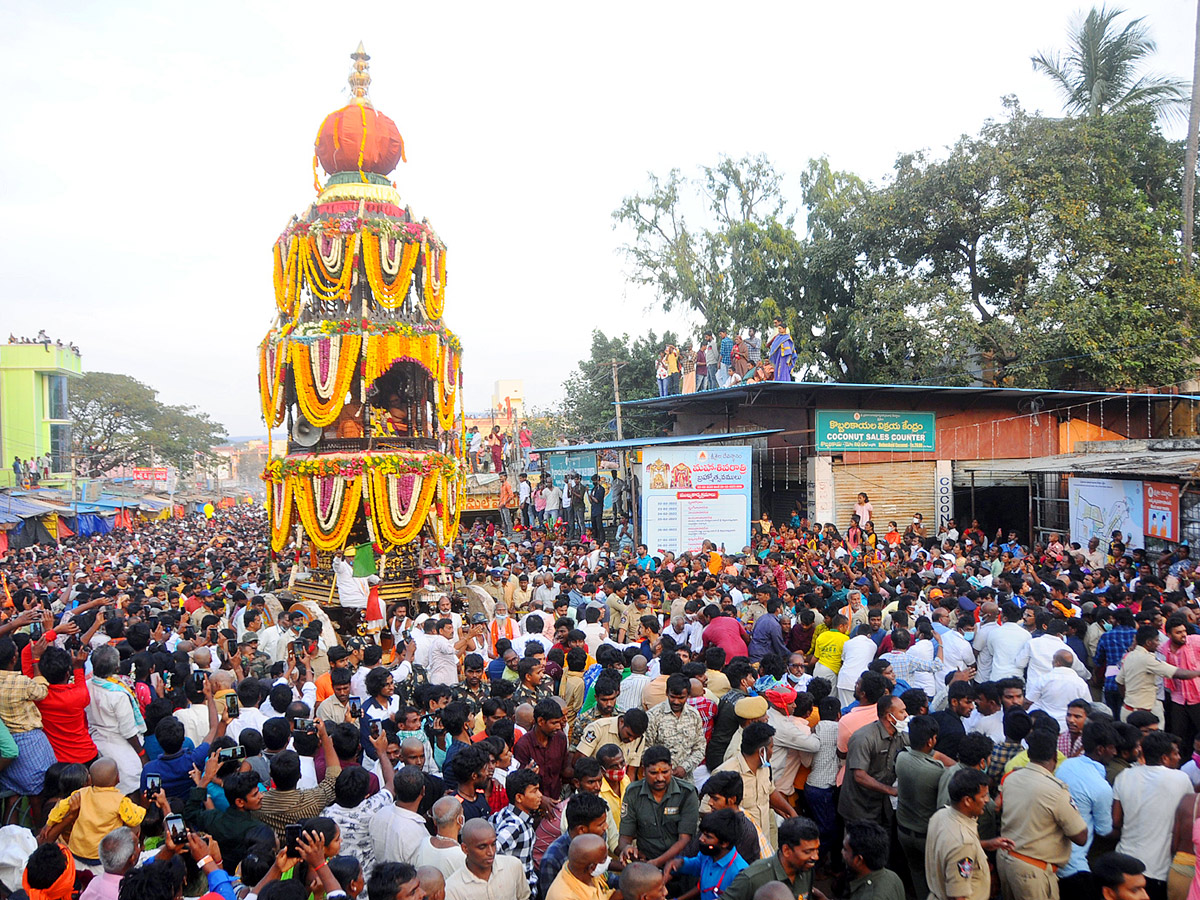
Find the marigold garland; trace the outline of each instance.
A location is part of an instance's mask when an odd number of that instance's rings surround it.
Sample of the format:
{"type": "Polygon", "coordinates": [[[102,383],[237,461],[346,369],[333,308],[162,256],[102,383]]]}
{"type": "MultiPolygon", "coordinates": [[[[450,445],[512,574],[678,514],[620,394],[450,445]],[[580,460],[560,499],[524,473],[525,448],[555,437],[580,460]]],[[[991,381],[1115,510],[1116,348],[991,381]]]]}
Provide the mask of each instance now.
{"type": "Polygon", "coordinates": [[[280,312],[289,315],[293,315],[298,292],[297,288],[299,280],[298,265],[298,240],[286,241],[282,238],[276,244],[273,251],[273,278],[276,304],[280,312]],[[286,245],[286,263],[284,259],[283,250],[286,245]]]}
{"type": "Polygon", "coordinates": [[[314,296],[323,301],[348,300],[357,256],[358,234],[349,234],[343,256],[343,264],[336,280],[325,269],[316,242],[318,238],[314,235],[310,235],[301,242],[300,255],[301,267],[307,286],[314,296]]]}
{"type": "Polygon", "coordinates": [[[424,297],[426,313],[431,320],[441,320],[445,307],[445,291],[446,251],[435,248],[426,248],[424,253],[425,265],[423,276],[424,297]]]}
{"type": "Polygon", "coordinates": [[[399,334],[388,334],[368,340],[364,371],[364,376],[368,383],[372,383],[389,369],[396,361],[407,358],[416,362],[436,378],[439,368],[440,342],[437,334],[414,336],[399,334]]]}
{"type": "Polygon", "coordinates": [[[265,342],[260,348],[260,365],[259,380],[260,396],[264,421],[272,428],[283,422],[286,411],[284,401],[284,380],[287,356],[287,342],[283,341],[275,347],[265,342]],[[274,365],[270,361],[272,348],[274,352],[274,365]]]}
{"type": "Polygon", "coordinates": [[[413,272],[420,253],[420,243],[406,243],[402,251],[399,271],[389,286],[385,280],[382,269],[381,250],[381,242],[387,238],[365,237],[362,243],[364,268],[375,300],[386,309],[392,310],[397,308],[403,303],[409,292],[413,272]]]}
{"type": "Polygon", "coordinates": [[[279,485],[269,484],[267,492],[268,509],[271,525],[271,539],[272,549],[276,552],[281,552],[288,540],[292,520],[293,502],[293,486],[291,480],[285,479],[279,485]]]}
{"type": "Polygon", "coordinates": [[[266,465],[262,476],[263,480],[274,483],[291,476],[321,477],[336,475],[354,477],[369,471],[379,471],[389,474],[411,474],[427,476],[433,473],[456,474],[461,471],[460,461],[453,456],[438,452],[392,453],[332,454],[293,456],[272,460],[266,465]]]}
{"type": "Polygon", "coordinates": [[[355,521],[361,500],[361,488],[360,477],[354,477],[345,487],[342,497],[342,502],[332,529],[327,532],[321,528],[316,507],[315,485],[313,479],[304,477],[288,478],[291,483],[296,508],[305,532],[314,546],[323,551],[334,551],[344,546],[355,521]]]}
{"type": "MultiPolygon", "coordinates": [[[[317,342],[292,341],[290,348],[291,363],[297,399],[301,412],[310,423],[319,428],[331,425],[339,416],[359,363],[361,339],[358,335],[346,334],[338,339],[340,346],[334,360],[331,353],[330,365],[336,368],[331,395],[327,398],[321,396],[313,369],[314,352],[317,348],[317,342]]],[[[322,340],[332,344],[333,339],[327,337],[322,340]]]]}
{"type": "Polygon", "coordinates": [[[401,545],[409,543],[416,538],[424,524],[433,502],[436,486],[440,479],[436,477],[424,477],[414,489],[414,496],[411,502],[409,515],[403,521],[397,517],[397,513],[403,514],[403,510],[395,510],[388,482],[390,475],[374,469],[369,476],[371,506],[379,535],[386,541],[392,544],[401,545]]]}

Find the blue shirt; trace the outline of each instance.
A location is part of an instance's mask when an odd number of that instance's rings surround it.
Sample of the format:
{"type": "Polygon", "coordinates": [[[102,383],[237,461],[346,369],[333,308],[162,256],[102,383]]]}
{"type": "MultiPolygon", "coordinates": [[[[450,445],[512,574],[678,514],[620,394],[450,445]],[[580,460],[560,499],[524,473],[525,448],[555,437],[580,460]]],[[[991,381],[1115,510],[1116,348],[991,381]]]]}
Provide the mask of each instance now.
{"type": "MultiPolygon", "coordinates": [[[[1102,664],[1107,667],[1119,667],[1125,654],[1132,648],[1136,634],[1136,628],[1128,626],[1117,626],[1101,635],[1098,641],[1094,664],[1102,664]]],[[[1104,690],[1114,692],[1119,691],[1115,671],[1113,675],[1105,675],[1104,690]]]]}
{"type": "Polygon", "coordinates": [[[1053,774],[1068,787],[1072,801],[1087,825],[1088,836],[1085,845],[1071,845],[1070,861],[1058,873],[1060,878],[1089,871],[1087,855],[1095,835],[1111,833],[1113,826],[1112,814],[1113,790],[1106,780],[1104,766],[1085,755],[1065,760],[1053,774]]]}
{"type": "Polygon", "coordinates": [[[446,751],[442,766],[442,776],[447,792],[456,791],[458,786],[458,782],[452,771],[450,764],[452,760],[456,757],[461,750],[468,746],[465,742],[453,738],[446,751]]]}
{"type": "Polygon", "coordinates": [[[209,743],[204,742],[192,750],[181,750],[175,754],[162,756],[155,760],[148,762],[142,770],[140,784],[141,790],[146,791],[146,775],[155,774],[162,776],[162,787],[168,799],[185,798],[194,785],[190,773],[193,766],[204,769],[210,749],[209,743]]]}
{"type": "Polygon", "coordinates": [[[762,659],[768,653],[778,654],[786,658],[788,654],[787,648],[784,642],[781,625],[776,615],[767,613],[755,621],[748,649],[748,656],[753,663],[762,659]]]}
{"type": "Polygon", "coordinates": [[[714,859],[706,854],[701,853],[694,857],[684,859],[683,863],[677,871],[684,874],[699,878],[700,890],[700,900],[715,900],[725,892],[739,873],[748,867],[748,863],[737,853],[736,849],[732,849],[720,859],[714,859]]]}
{"type": "Polygon", "coordinates": [[[720,360],[723,365],[728,366],[732,364],[732,351],[734,343],[732,338],[727,336],[720,340],[719,346],[720,360]]]}

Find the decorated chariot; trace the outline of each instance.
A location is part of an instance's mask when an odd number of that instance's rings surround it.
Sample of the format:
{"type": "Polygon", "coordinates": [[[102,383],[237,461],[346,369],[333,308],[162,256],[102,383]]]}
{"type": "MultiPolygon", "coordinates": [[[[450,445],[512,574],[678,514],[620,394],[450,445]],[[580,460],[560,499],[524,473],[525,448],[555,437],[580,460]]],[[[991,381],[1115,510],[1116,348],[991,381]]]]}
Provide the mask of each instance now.
{"type": "Polygon", "coordinates": [[[409,596],[425,577],[444,577],[444,551],[457,534],[465,477],[461,406],[462,344],[444,322],[448,250],[426,219],[417,220],[388,176],[405,157],[404,142],[394,122],[374,108],[368,97],[368,57],[361,44],[352,56],[351,103],[325,117],[316,136],[313,174],[317,198],[302,215],[294,216],[273,247],[276,320],[259,347],[259,382],[263,416],[269,429],[287,426],[287,454],[269,461],[265,470],[272,549],[277,555],[289,547],[304,575],[292,584],[293,593],[324,608],[342,632],[365,627],[358,617],[339,608],[333,559],[353,552],[354,576],[379,575],[378,596],[382,603],[409,596]],[[317,174],[318,163],[327,176],[323,185],[317,174]]]}

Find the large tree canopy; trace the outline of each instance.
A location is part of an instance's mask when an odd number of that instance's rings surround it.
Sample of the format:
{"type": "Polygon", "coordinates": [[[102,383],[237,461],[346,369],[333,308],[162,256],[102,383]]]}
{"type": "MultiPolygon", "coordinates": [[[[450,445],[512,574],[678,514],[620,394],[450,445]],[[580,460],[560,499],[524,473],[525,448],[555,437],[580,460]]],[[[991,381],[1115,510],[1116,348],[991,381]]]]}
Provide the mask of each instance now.
{"type": "MultiPolygon", "coordinates": [[[[1014,386],[1077,388],[1134,388],[1175,383],[1191,375],[1195,355],[1190,343],[1200,307],[1196,283],[1183,273],[1179,243],[1183,147],[1162,137],[1150,106],[1110,104],[1104,116],[1054,119],[1028,114],[1010,99],[1006,118],[961,139],[942,156],[921,152],[900,155],[891,178],[876,186],[819,158],[800,177],[798,228],[786,211],[785,181],[766,158],[723,159],[691,180],[674,171],[665,179],[652,178],[648,193],[627,198],[613,216],[633,237],[624,249],[635,281],[654,287],[665,310],[690,311],[703,327],[766,325],[778,314],[790,324],[804,377],[812,381],[961,383],[974,379],[1014,386]]],[[[644,353],[647,372],[660,345],[649,337],[644,353]]],[[[648,374],[644,397],[654,391],[648,374]]]]}
{"type": "Polygon", "coordinates": [[[153,460],[160,464],[172,464],[185,471],[208,459],[210,448],[225,437],[225,428],[194,408],[161,404],[153,389],[129,376],[115,373],[90,372],[71,384],[70,402],[76,458],[84,475],[94,478],[121,464],[146,465],[153,460]]]}

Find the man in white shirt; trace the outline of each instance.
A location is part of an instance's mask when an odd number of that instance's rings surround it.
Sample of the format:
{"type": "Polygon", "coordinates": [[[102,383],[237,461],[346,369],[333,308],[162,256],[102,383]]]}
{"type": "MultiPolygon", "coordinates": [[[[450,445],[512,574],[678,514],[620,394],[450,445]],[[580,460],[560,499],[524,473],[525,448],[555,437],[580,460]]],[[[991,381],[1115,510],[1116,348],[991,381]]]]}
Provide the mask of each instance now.
{"type": "Polygon", "coordinates": [[[394,778],[395,804],[379,810],[371,818],[369,828],[375,863],[402,862],[411,864],[428,835],[424,818],[417,812],[425,790],[425,778],[422,769],[407,764],[396,772],[394,778]]]}
{"type": "Polygon", "coordinates": [[[472,625],[467,634],[455,640],[456,634],[453,622],[449,617],[438,620],[437,632],[430,641],[430,659],[428,670],[430,683],[451,686],[459,683],[458,668],[459,655],[465,651],[475,638],[481,638],[483,634],[483,625],[472,625]]]}
{"type": "MultiPolygon", "coordinates": [[[[1057,720],[1062,730],[1066,731],[1066,713],[1068,704],[1073,700],[1081,698],[1090,700],[1091,695],[1089,685],[1071,668],[1075,658],[1072,651],[1063,646],[1053,655],[1053,667],[1050,673],[1043,677],[1033,689],[1027,691],[1026,695],[1033,709],[1042,709],[1057,720]]],[[[1044,637],[1033,642],[1049,640],[1044,637]]]]}
{"type": "Polygon", "coordinates": [[[1027,667],[1026,684],[1027,696],[1050,674],[1055,665],[1054,660],[1060,650],[1067,649],[1071,654],[1072,664],[1077,674],[1084,679],[1089,674],[1083,665],[1067,647],[1064,637],[1067,628],[1066,621],[1056,619],[1050,622],[1045,634],[1032,639],[1024,645],[1017,657],[1016,665],[1027,667]]]}
{"type": "Polygon", "coordinates": [[[976,687],[976,701],[974,710],[964,723],[966,731],[983,734],[992,739],[997,745],[1005,740],[1003,729],[1003,710],[999,689],[994,682],[981,682],[976,687]]]}
{"type": "Polygon", "coordinates": [[[977,679],[980,683],[992,680],[991,672],[992,666],[992,654],[988,644],[988,635],[998,627],[999,608],[995,602],[987,601],[980,605],[979,612],[979,621],[976,625],[974,639],[972,643],[976,656],[977,679]]]}
{"type": "Polygon", "coordinates": [[[360,609],[366,609],[369,591],[369,586],[379,582],[380,578],[376,574],[365,577],[354,577],[352,564],[345,559],[345,551],[343,550],[333,557],[332,566],[335,576],[340,605],[347,608],[360,609]]]}
{"type": "Polygon", "coordinates": [[[1187,775],[1177,769],[1180,753],[1176,737],[1160,731],[1152,731],[1144,735],[1141,746],[1145,765],[1132,766],[1119,774],[1113,785],[1113,830],[1120,834],[1116,852],[1130,855],[1144,862],[1147,882],[1160,882],[1151,889],[1151,896],[1166,896],[1165,883],[1171,866],[1173,829],[1177,808],[1181,800],[1195,793],[1187,775]]]}
{"type": "Polygon", "coordinates": [[[546,477],[546,486],[541,490],[545,501],[545,516],[548,527],[552,527],[561,517],[563,502],[563,491],[554,485],[551,476],[546,477]]]}
{"type": "Polygon", "coordinates": [[[856,684],[875,657],[879,647],[868,633],[868,626],[859,626],[859,632],[843,644],[841,666],[838,672],[836,688],[840,705],[844,708],[854,702],[854,693],[856,684]]]}
{"type": "Polygon", "coordinates": [[[1030,641],[1032,635],[1021,625],[1022,611],[1013,604],[1007,604],[1002,610],[1003,623],[987,633],[986,644],[991,653],[991,671],[989,680],[994,681],[1014,676],[1023,677],[1023,668],[1018,662],[1018,658],[1026,644],[1030,641]]]}

